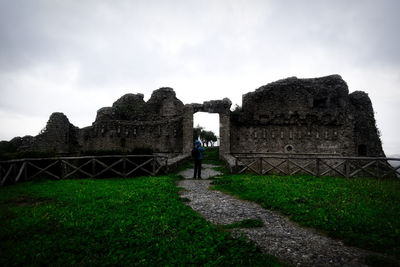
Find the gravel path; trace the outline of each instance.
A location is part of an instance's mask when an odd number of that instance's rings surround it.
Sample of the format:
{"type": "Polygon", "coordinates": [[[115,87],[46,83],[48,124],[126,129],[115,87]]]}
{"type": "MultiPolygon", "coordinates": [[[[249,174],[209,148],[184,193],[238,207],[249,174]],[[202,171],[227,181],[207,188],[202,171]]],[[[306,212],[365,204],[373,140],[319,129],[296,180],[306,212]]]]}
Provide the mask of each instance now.
{"type": "MultiPolygon", "coordinates": [[[[219,172],[213,169],[216,166],[209,164],[202,164],[202,179],[208,179],[208,178],[222,174],[222,173],[219,172]]],[[[194,169],[187,169],[179,173],[178,174],[183,176],[186,179],[193,179],[194,169]]]]}
{"type": "Polygon", "coordinates": [[[324,236],[312,229],[303,228],[290,221],[285,217],[277,213],[264,209],[259,205],[251,202],[240,200],[232,196],[224,194],[218,191],[208,190],[211,180],[180,180],[178,186],[184,188],[181,192],[181,197],[191,200],[186,204],[199,213],[206,219],[215,224],[228,224],[246,219],[258,219],[264,222],[264,227],[245,229],[234,229],[232,234],[239,237],[242,233],[257,244],[265,253],[271,254],[290,264],[297,266],[364,266],[364,258],[373,253],[356,248],[344,246],[341,242],[324,236]]]}

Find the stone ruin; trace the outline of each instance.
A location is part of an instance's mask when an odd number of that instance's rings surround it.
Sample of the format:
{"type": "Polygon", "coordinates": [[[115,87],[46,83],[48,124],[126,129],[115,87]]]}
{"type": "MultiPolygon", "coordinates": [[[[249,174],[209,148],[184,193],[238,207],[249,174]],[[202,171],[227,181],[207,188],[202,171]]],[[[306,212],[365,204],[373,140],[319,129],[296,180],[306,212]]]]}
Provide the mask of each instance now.
{"type": "Polygon", "coordinates": [[[231,112],[231,101],[228,99],[208,101],[201,104],[183,104],[177,97],[172,88],[161,88],[153,92],[150,99],[145,103],[143,94],[125,94],[110,107],[105,107],[98,110],[96,119],[91,126],[80,129],[71,124],[63,113],[53,113],[43,131],[35,137],[28,136],[21,138],[15,138],[10,141],[19,151],[52,151],[66,155],[78,155],[85,151],[111,150],[130,151],[136,148],[149,148],[155,153],[167,154],[171,157],[190,154],[193,141],[193,114],[197,112],[219,113],[220,119],[220,157],[234,153],[264,153],[331,154],[347,156],[384,156],[371,102],[366,92],[356,91],[350,94],[346,83],[338,74],[324,77],[309,79],[288,78],[265,85],[252,92],[243,95],[242,107],[231,112]]]}
{"type": "Polygon", "coordinates": [[[184,105],[180,100],[176,98],[175,92],[170,88],[160,88],[152,93],[151,97],[146,103],[143,99],[143,94],[126,94],[119,99],[110,107],[106,107],[99,110],[95,121],[91,126],[81,129],[79,136],[79,145],[78,150],[121,150],[130,151],[135,148],[148,148],[157,153],[180,154],[182,150],[182,125],[183,121],[184,105]]]}
{"type": "Polygon", "coordinates": [[[281,80],[265,85],[250,93],[243,95],[243,107],[231,114],[231,152],[275,152],[298,153],[337,154],[345,156],[384,156],[374,117],[371,101],[366,93],[358,91],[349,94],[347,84],[338,74],[325,77],[310,79],[299,79],[294,77],[281,80]]]}

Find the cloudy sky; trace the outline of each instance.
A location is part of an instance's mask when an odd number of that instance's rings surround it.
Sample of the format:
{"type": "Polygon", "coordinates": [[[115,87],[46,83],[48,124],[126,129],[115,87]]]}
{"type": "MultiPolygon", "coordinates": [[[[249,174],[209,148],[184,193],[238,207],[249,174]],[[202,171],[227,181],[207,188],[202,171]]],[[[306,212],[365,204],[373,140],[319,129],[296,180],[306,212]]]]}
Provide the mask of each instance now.
{"type": "MultiPolygon", "coordinates": [[[[348,84],[350,92],[360,90],[367,92],[372,100],[385,151],[388,155],[400,152],[400,139],[398,135],[400,128],[400,54],[399,49],[400,1],[394,0],[225,0],[158,0],[129,1],[121,0],[110,1],[102,0],[0,0],[0,140],[8,140],[15,136],[36,135],[45,125],[51,112],[57,111],[65,113],[73,124],[80,127],[91,125],[99,108],[110,105],[125,93],[143,93],[147,101],[152,91],[164,86],[172,87],[184,104],[228,97],[235,104],[241,104],[242,95],[270,82],[292,76],[307,78],[339,73],[348,84]]],[[[218,122],[196,117],[197,122],[217,132],[218,122]]]]}

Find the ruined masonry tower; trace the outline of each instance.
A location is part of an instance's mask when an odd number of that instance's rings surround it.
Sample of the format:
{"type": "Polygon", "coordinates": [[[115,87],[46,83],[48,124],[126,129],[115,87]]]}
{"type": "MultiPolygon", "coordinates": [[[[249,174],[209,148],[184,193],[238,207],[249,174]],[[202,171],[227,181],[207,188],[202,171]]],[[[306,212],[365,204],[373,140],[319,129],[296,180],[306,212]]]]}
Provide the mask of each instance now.
{"type": "Polygon", "coordinates": [[[242,107],[231,112],[231,101],[228,99],[208,101],[201,104],[183,104],[177,97],[172,88],[161,88],[153,92],[149,100],[145,102],[142,94],[128,94],[121,97],[110,107],[101,108],[97,113],[97,117],[91,126],[80,129],[71,124],[63,113],[53,113],[42,133],[36,136],[16,137],[9,142],[19,151],[54,151],[60,154],[77,155],[85,151],[111,150],[130,151],[136,148],[145,148],[157,153],[167,154],[171,157],[190,153],[193,139],[193,114],[197,112],[219,113],[220,119],[220,157],[234,153],[300,153],[331,154],[347,156],[384,156],[375,120],[371,101],[366,93],[358,91],[349,94],[347,84],[338,74],[324,77],[309,79],[288,78],[265,85],[252,92],[243,95],[242,107]]]}

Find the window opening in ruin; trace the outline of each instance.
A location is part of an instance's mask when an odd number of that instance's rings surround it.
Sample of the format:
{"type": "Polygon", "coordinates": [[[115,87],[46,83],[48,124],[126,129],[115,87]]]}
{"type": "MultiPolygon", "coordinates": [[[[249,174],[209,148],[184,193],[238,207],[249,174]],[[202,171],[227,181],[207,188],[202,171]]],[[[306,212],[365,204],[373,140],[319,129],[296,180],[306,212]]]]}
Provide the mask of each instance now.
{"type": "Polygon", "coordinates": [[[285,148],[285,152],[289,152],[287,153],[293,152],[294,149],[292,145],[286,145],[285,148]]]}
{"type": "Polygon", "coordinates": [[[367,146],[363,144],[359,145],[358,146],[358,156],[367,156],[367,146]]]}
{"type": "Polygon", "coordinates": [[[316,108],[328,108],[328,99],[326,98],[321,98],[317,99],[314,99],[313,102],[313,107],[316,108]]]}
{"type": "MultiPolygon", "coordinates": [[[[205,146],[219,146],[220,129],[219,114],[215,113],[200,112],[196,112],[193,116],[193,128],[200,126],[204,129],[201,129],[206,132],[213,132],[217,138],[217,141],[211,141],[207,143],[209,144],[202,144],[205,146]]],[[[206,139],[200,141],[204,142],[206,139]]]]}

